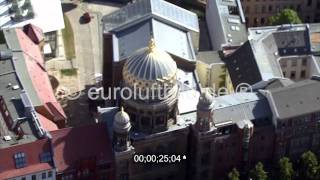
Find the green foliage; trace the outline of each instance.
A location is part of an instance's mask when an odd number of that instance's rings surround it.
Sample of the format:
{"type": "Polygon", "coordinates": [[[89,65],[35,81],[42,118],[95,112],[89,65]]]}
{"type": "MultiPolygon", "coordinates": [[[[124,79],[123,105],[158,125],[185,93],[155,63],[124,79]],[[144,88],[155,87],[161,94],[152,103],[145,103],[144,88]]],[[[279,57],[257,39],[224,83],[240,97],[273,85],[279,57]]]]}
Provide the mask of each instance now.
{"type": "Polygon", "coordinates": [[[64,44],[66,58],[69,60],[71,60],[76,57],[75,52],[74,34],[73,31],[69,18],[64,14],[64,19],[65,27],[62,31],[62,33],[64,44]]]}
{"type": "Polygon", "coordinates": [[[219,84],[219,88],[227,86],[226,85],[226,66],[224,65],[221,67],[222,71],[221,75],[218,77],[221,79],[219,84]]]}
{"type": "Polygon", "coordinates": [[[236,168],[233,168],[231,172],[229,172],[228,177],[229,180],[240,180],[240,175],[236,168]]]}
{"type": "Polygon", "coordinates": [[[293,168],[293,167],[292,163],[291,163],[289,158],[285,157],[284,157],[279,160],[279,170],[278,174],[279,176],[279,180],[289,180],[293,179],[295,172],[293,168]]]}
{"type": "Polygon", "coordinates": [[[264,170],[264,167],[262,163],[260,162],[256,164],[255,168],[250,171],[250,178],[253,180],[267,180],[268,178],[267,174],[264,170]]]}
{"type": "Polygon", "coordinates": [[[297,12],[291,9],[284,9],[279,13],[273,16],[269,17],[269,24],[272,25],[292,24],[298,24],[302,23],[302,22],[297,13],[297,12]]]}
{"type": "Polygon", "coordinates": [[[301,179],[310,180],[315,180],[317,179],[317,175],[319,175],[319,170],[318,161],[316,155],[310,151],[306,151],[308,152],[303,153],[300,160],[300,165],[299,176],[301,179]]]}
{"type": "Polygon", "coordinates": [[[61,69],[60,71],[62,75],[69,76],[73,76],[77,75],[77,69],[73,69],[75,68],[71,69],[61,69]]]}

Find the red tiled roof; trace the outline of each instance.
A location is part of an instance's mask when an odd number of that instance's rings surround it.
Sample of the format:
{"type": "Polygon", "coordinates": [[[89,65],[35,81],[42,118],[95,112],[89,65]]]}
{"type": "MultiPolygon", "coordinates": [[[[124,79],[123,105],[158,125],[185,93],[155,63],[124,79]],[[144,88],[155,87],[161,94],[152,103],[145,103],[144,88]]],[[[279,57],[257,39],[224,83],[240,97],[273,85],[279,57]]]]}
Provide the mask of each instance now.
{"type": "Polygon", "coordinates": [[[38,27],[32,24],[27,24],[29,25],[24,26],[24,32],[29,36],[31,40],[37,44],[39,44],[43,39],[44,41],[43,31],[38,27]]]}
{"type": "MultiPolygon", "coordinates": [[[[66,120],[66,116],[61,106],[57,101],[54,94],[48,75],[44,67],[44,60],[42,56],[41,52],[38,46],[33,42],[30,39],[21,29],[16,29],[17,36],[21,47],[24,53],[25,62],[33,85],[44,107],[47,103],[51,103],[56,111],[47,108],[48,112],[52,113],[52,117],[61,116],[66,120]]],[[[46,114],[41,114],[44,115],[46,114]]],[[[49,119],[52,120],[54,119],[49,119]]]]}
{"type": "Polygon", "coordinates": [[[58,130],[58,129],[57,125],[53,123],[53,122],[49,120],[45,117],[42,115],[38,113],[37,114],[37,115],[39,118],[40,123],[43,128],[47,131],[51,131],[58,130]]]}
{"type": "Polygon", "coordinates": [[[0,178],[2,179],[6,179],[15,177],[22,176],[30,174],[32,174],[43,171],[51,169],[54,169],[47,163],[41,163],[39,164],[28,166],[24,168],[18,169],[14,169],[0,173],[0,178]]]}
{"type": "Polygon", "coordinates": [[[50,164],[46,163],[41,163],[40,160],[40,154],[45,152],[49,152],[50,150],[50,144],[48,140],[46,139],[41,139],[43,140],[39,140],[29,143],[13,146],[6,148],[0,149],[0,179],[4,179],[19,176],[33,173],[49,169],[51,168],[50,164]],[[21,152],[25,153],[27,166],[23,168],[16,169],[14,157],[14,155],[19,152],[21,152]]]}
{"type": "Polygon", "coordinates": [[[84,161],[90,159],[96,159],[100,161],[107,162],[112,162],[113,158],[112,147],[107,134],[107,128],[105,124],[95,124],[81,127],[60,129],[56,131],[52,131],[51,134],[53,138],[52,141],[55,156],[54,157],[56,165],[58,172],[61,172],[74,169],[79,163],[79,161],[84,161]]]}

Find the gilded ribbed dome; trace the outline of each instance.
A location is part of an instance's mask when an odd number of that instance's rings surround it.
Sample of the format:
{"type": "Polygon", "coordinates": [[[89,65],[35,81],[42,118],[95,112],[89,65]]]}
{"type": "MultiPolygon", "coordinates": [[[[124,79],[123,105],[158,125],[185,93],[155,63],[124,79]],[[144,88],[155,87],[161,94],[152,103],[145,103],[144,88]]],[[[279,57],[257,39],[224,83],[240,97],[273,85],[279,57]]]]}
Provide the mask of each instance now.
{"type": "Polygon", "coordinates": [[[137,51],[130,57],[128,59],[124,67],[124,73],[128,73],[128,75],[136,79],[150,81],[154,81],[160,79],[170,79],[176,74],[177,68],[176,62],[172,59],[170,55],[164,51],[160,50],[156,47],[155,48],[155,43],[153,39],[151,39],[148,47],[141,49],[137,51]]]}

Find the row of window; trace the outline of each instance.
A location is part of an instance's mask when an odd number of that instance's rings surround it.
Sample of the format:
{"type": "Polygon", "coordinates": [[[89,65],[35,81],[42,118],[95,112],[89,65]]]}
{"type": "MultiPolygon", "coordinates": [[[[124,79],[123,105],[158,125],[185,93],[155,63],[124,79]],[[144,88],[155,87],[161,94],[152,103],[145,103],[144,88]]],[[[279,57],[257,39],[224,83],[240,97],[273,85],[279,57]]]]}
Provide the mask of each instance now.
{"type": "MultiPolygon", "coordinates": [[[[26,155],[24,152],[19,152],[14,155],[15,164],[16,168],[22,168],[27,166],[26,155]]],[[[41,154],[40,155],[40,162],[43,163],[50,162],[52,161],[52,157],[50,152],[45,152],[41,154]]]]}
{"type": "MultiPolygon", "coordinates": [[[[280,61],[281,67],[284,68],[288,66],[288,60],[282,60],[284,61],[280,61]]],[[[291,67],[297,67],[298,65],[298,60],[297,60],[293,59],[295,60],[290,60],[291,64],[291,67]]],[[[307,66],[307,63],[308,61],[305,57],[303,60],[302,58],[301,65],[303,66],[307,66]]]]}
{"type": "MultiPolygon", "coordinates": [[[[50,178],[53,176],[52,171],[47,171],[49,172],[43,172],[41,175],[41,179],[45,179],[50,178]]],[[[39,178],[37,178],[37,175],[31,175],[31,180],[39,180],[39,178]]],[[[20,180],[26,180],[28,178],[26,177],[21,177],[20,180]]],[[[18,180],[20,179],[12,179],[14,180],[18,180]]]]}
{"type": "MultiPolygon", "coordinates": [[[[296,71],[292,71],[291,70],[290,75],[285,71],[283,71],[283,76],[289,78],[293,80],[298,79],[298,77],[296,75],[296,71]]],[[[305,79],[306,77],[306,71],[304,70],[303,69],[300,73],[300,79],[305,79]]]]}
{"type": "MultiPolygon", "coordinates": [[[[313,2],[313,0],[301,0],[302,2],[306,2],[307,7],[308,6],[312,6],[313,2]]],[[[246,2],[250,2],[252,0],[245,0],[246,2]]],[[[260,0],[255,0],[255,2],[260,2],[260,0]]],[[[278,0],[276,0],[281,2],[282,1],[283,3],[284,0],[278,0]]],[[[264,2],[269,1],[271,1],[269,0],[263,0],[264,2]]],[[[286,0],[284,1],[289,1],[291,0],[286,0]]],[[[241,0],[242,3],[244,0],[241,0]]],[[[270,0],[272,1],[274,1],[274,0],[270,0]]],[[[319,2],[318,3],[319,5],[319,2]]]]}

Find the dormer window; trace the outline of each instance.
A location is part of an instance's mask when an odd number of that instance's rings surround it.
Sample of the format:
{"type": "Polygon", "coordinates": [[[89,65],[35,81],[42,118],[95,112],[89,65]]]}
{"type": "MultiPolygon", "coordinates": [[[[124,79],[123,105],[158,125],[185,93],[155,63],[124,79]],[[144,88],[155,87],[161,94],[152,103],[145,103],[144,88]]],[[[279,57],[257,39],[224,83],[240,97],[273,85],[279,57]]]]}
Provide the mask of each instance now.
{"type": "Polygon", "coordinates": [[[27,163],[26,162],[26,157],[25,153],[21,152],[18,153],[17,152],[14,156],[16,169],[17,168],[21,168],[26,167],[27,163]]]}

